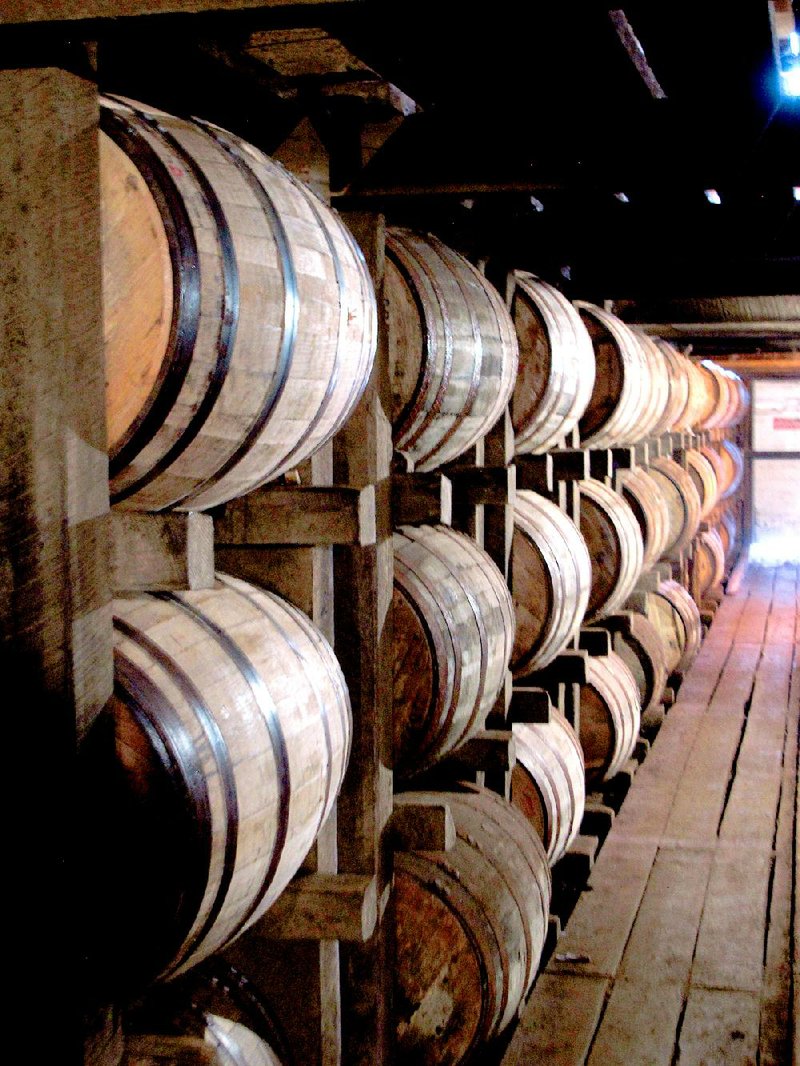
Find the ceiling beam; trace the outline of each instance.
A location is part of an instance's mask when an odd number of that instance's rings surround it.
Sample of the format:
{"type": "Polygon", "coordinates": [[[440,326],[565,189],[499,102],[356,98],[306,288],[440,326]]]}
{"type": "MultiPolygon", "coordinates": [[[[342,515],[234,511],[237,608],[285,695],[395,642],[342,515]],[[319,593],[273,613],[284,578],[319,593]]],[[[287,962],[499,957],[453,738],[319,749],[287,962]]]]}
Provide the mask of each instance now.
{"type": "Polygon", "coordinates": [[[140,16],[206,12],[215,13],[295,6],[309,7],[315,5],[328,8],[336,4],[353,6],[357,4],[363,4],[365,0],[0,0],[0,22],[7,26],[26,23],[108,19],[115,19],[140,16]]]}

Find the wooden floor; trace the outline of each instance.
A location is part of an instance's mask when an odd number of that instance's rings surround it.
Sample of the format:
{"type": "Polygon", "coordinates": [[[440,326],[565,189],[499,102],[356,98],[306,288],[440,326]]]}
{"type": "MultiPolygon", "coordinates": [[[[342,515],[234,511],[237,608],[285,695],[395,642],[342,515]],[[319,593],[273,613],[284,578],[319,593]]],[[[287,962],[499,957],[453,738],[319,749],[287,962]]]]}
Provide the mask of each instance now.
{"type": "Polygon", "coordinates": [[[502,1066],[578,1066],[717,1066],[799,1064],[798,1019],[798,909],[792,899],[798,885],[797,806],[799,567],[767,568],[750,565],[737,593],[726,595],[707,636],[601,850],[589,882],[527,1004],[502,1066]]]}

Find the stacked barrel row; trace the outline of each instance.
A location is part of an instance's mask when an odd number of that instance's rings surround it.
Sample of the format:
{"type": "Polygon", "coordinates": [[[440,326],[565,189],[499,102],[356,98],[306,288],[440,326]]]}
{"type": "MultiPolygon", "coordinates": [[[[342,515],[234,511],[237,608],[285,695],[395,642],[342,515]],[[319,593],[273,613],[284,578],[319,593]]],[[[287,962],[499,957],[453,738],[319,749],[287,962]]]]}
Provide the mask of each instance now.
{"type": "MultiPolygon", "coordinates": [[[[466,779],[434,794],[450,806],[457,838],[450,851],[398,854],[395,869],[396,940],[395,1009],[398,1046],[409,1061],[466,1063],[513,1020],[535,977],[544,942],[551,891],[549,867],[563,855],[580,827],[585,791],[613,777],[634,750],[642,715],[656,714],[667,675],[687,666],[699,638],[699,618],[682,585],[665,578],[637,600],[642,572],[693,544],[703,515],[712,519],[735,480],[733,445],[720,438],[703,462],[661,456],[617,479],[581,480],[579,522],[544,494],[516,493],[510,584],[476,540],[443,524],[402,526],[394,532],[394,758],[401,804],[428,802],[431,790],[412,790],[481,729],[506,685],[507,670],[527,680],[557,660],[585,624],[605,625],[613,634],[614,652],[590,659],[577,734],[558,711],[546,725],[514,725],[518,757],[509,801],[466,779]]],[[[104,293],[106,312],[110,486],[116,508],[146,511],[207,510],[276,479],[312,455],[347,422],[371,373],[377,333],[374,293],[362,255],[340,219],[279,165],[230,132],[126,102],[105,100],[103,110],[104,293]]],[[[121,595],[115,603],[115,696],[89,745],[91,787],[103,790],[96,834],[117,843],[95,871],[98,903],[97,969],[126,995],[183,972],[230,942],[263,915],[301,865],[337,797],[349,756],[350,710],[346,685],[331,648],[302,612],[268,590],[219,574],[212,589],[121,595]]],[[[519,457],[569,446],[616,448],[690,429],[719,431],[735,422],[744,404],[740,380],[634,331],[599,306],[569,303],[555,288],[528,274],[515,274],[511,309],[474,265],[434,237],[394,228],[386,234],[386,290],[394,447],[410,471],[446,470],[479,442],[510,406],[519,457]]],[[[231,1032],[214,1019],[208,1029],[223,1044],[231,1032]]]]}
{"type": "MultiPolygon", "coordinates": [[[[320,449],[346,422],[361,397],[374,365],[378,313],[372,283],[360,249],[339,217],[285,169],[239,137],[199,120],[181,119],[129,101],[103,99],[100,138],[109,475],[112,504],[118,512],[207,511],[280,476],[320,449]]],[[[118,591],[114,604],[114,695],[85,745],[87,878],[92,894],[87,953],[97,995],[128,1003],[156,980],[172,980],[225,947],[264,915],[300,868],[338,798],[350,755],[352,723],[349,691],[332,647],[304,613],[273,592],[218,572],[204,587],[167,590],[143,579],[145,591],[118,591]]],[[[216,1046],[218,1061],[277,1062],[268,1047],[215,1015],[208,1017],[204,1039],[216,1046]]]]}
{"type": "MultiPolygon", "coordinates": [[[[660,722],[666,680],[688,666],[698,649],[701,630],[697,607],[683,585],[665,573],[638,598],[642,576],[663,560],[678,562],[693,544],[706,511],[694,483],[692,459],[673,460],[671,438],[663,453],[616,478],[581,480],[579,523],[545,494],[516,491],[511,574],[513,616],[503,594],[502,577],[485,554],[463,535],[443,528],[406,527],[396,533],[395,604],[395,767],[407,788],[481,728],[500,691],[506,663],[519,680],[533,680],[573,643],[582,624],[608,627],[614,647],[610,654],[590,658],[580,701],[580,735],[557,710],[546,725],[514,725],[517,763],[512,778],[512,800],[540,837],[551,865],[563,856],[580,827],[586,790],[611,779],[630,758],[642,727],[660,722]],[[461,553],[484,560],[479,568],[458,562],[461,553]]],[[[387,240],[387,277],[395,446],[410,470],[445,470],[489,430],[506,403],[511,403],[517,455],[542,454],[576,441],[597,450],[662,439],[664,434],[733,423],[743,410],[741,382],[711,365],[698,366],[671,347],[636,333],[609,312],[589,304],[572,305],[554,288],[531,276],[517,273],[509,320],[493,287],[467,262],[432,236],[392,229],[387,240]]],[[[440,854],[431,866],[398,859],[398,961],[396,991],[399,1047],[417,1062],[468,1061],[476,1049],[451,1044],[455,1016],[447,1010],[432,1019],[428,1008],[464,977],[448,960],[459,952],[452,935],[428,936],[408,917],[427,908],[406,886],[409,866],[440,906],[443,893],[463,926],[472,910],[442,886],[446,873],[461,882],[469,866],[440,854]]],[[[487,1011],[487,998],[475,986],[473,1010],[487,1011]]],[[[485,842],[487,856],[498,850],[500,837],[485,842]]],[[[483,1031],[486,1041],[506,1023],[483,1031]]],[[[720,440],[722,452],[735,454],[735,448],[720,440]]]]}

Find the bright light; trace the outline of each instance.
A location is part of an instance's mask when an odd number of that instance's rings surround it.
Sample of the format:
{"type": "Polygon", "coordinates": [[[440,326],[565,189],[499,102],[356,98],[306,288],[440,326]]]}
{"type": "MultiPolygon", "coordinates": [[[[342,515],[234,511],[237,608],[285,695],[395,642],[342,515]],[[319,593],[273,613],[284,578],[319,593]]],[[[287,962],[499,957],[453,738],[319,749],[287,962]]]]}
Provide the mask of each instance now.
{"type": "Polygon", "coordinates": [[[703,191],[709,203],[715,205],[720,205],[722,202],[719,193],[714,188],[710,188],[703,191]]]}
{"type": "Polygon", "coordinates": [[[764,534],[755,542],[750,545],[749,555],[750,561],[774,566],[783,563],[800,563],[800,542],[794,534],[773,533],[775,534],[764,534]]]}
{"type": "Polygon", "coordinates": [[[614,193],[614,197],[620,202],[626,204],[630,202],[629,198],[626,193],[620,191],[614,193]]]}
{"type": "Polygon", "coordinates": [[[796,201],[800,201],[800,185],[793,186],[793,196],[796,201]]]}
{"type": "Polygon", "coordinates": [[[544,211],[544,204],[538,199],[532,195],[530,197],[530,203],[533,209],[538,213],[544,211]]]}
{"type": "Polygon", "coordinates": [[[795,63],[786,70],[781,71],[782,86],[784,95],[795,97],[800,96],[800,63],[795,63]]]}
{"type": "Polygon", "coordinates": [[[792,55],[796,56],[800,56],[800,35],[795,30],[788,35],[789,49],[792,55]]]}

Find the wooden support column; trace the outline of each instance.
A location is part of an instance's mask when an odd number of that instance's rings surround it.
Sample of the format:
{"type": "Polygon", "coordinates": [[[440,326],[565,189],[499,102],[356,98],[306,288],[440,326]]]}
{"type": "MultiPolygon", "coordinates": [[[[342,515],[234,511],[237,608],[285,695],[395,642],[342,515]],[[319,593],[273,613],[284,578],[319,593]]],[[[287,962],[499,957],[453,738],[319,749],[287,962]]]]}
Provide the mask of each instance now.
{"type": "MultiPolygon", "coordinates": [[[[41,806],[50,813],[34,882],[48,885],[50,906],[37,917],[38,947],[30,946],[25,958],[46,965],[50,979],[62,992],[48,1006],[48,1022],[37,1035],[37,1054],[44,1061],[80,1061],[83,1036],[78,1002],[80,946],[75,928],[74,842],[76,819],[73,776],[76,739],[83,736],[112,691],[110,594],[106,577],[105,523],[108,509],[100,266],[99,183],[96,131],[98,108],[95,84],[58,68],[0,71],[0,184],[3,344],[0,365],[0,447],[2,451],[0,509],[3,674],[26,699],[19,720],[30,737],[24,746],[41,806]]],[[[87,1011],[85,1060],[98,1066],[116,1063],[122,1053],[112,1011],[96,1003],[87,1011]]]]}
{"type": "Polygon", "coordinates": [[[390,475],[392,453],[387,339],[383,295],[385,223],[381,215],[354,212],[345,216],[371,270],[379,309],[378,353],[372,377],[358,409],[334,441],[334,472],[336,483],[360,487],[375,485],[376,543],[362,546],[337,546],[334,550],[336,652],[350,688],[354,725],[352,753],[338,805],[339,870],[346,873],[373,875],[377,877],[378,923],[373,936],[364,944],[342,944],[342,1026],[343,1060],[349,1066],[382,1066],[391,1062],[392,935],[391,907],[384,914],[391,881],[388,835],[384,830],[392,812],[391,731],[392,699],[392,651],[391,606],[393,587],[390,475]]]}

